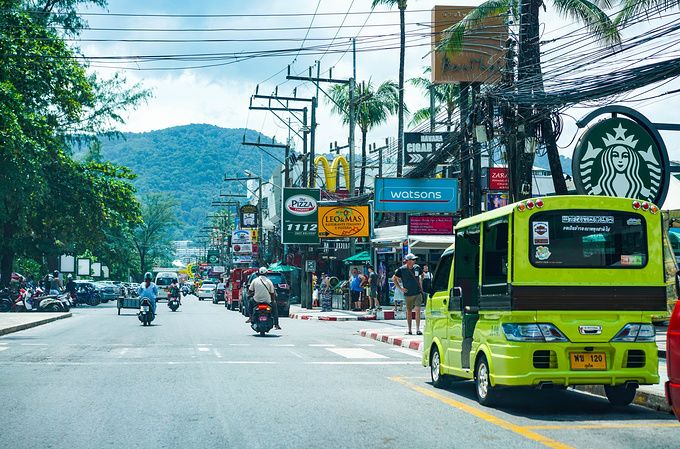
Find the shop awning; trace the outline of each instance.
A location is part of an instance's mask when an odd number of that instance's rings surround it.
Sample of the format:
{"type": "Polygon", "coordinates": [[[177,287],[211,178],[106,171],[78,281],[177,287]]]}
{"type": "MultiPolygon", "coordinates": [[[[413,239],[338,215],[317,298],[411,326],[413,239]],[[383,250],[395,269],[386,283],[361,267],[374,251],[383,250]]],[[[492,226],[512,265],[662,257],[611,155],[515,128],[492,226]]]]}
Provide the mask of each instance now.
{"type": "Polygon", "coordinates": [[[364,251],[349,257],[345,259],[344,260],[345,263],[360,262],[366,262],[371,260],[371,257],[368,251],[364,251]]]}
{"type": "Polygon", "coordinates": [[[288,265],[281,265],[280,262],[276,262],[270,265],[269,264],[268,270],[272,271],[273,272],[290,272],[301,269],[299,268],[294,266],[288,265]]]}
{"type": "Polygon", "coordinates": [[[448,236],[423,236],[420,235],[416,236],[409,236],[409,248],[430,249],[439,249],[443,250],[448,248],[455,240],[455,236],[452,235],[448,236]]]}
{"type": "Polygon", "coordinates": [[[380,228],[376,228],[374,231],[374,237],[371,241],[374,246],[389,246],[399,247],[403,241],[407,238],[407,225],[398,225],[400,226],[395,226],[380,228]]]}

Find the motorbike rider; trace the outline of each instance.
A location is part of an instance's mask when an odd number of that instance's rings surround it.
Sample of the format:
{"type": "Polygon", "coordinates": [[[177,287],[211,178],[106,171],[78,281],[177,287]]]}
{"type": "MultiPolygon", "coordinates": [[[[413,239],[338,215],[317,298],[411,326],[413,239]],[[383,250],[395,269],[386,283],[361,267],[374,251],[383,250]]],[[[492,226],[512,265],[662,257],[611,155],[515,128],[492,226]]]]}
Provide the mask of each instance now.
{"type": "Polygon", "coordinates": [[[181,305],[181,301],[180,288],[177,279],[173,279],[169,289],[169,298],[173,298],[177,297],[181,305]]]}
{"type": "Polygon", "coordinates": [[[70,273],[67,277],[67,282],[65,286],[65,290],[67,294],[68,293],[71,298],[75,299],[76,297],[77,286],[73,279],[71,274],[70,273]]]}
{"type": "Polygon", "coordinates": [[[137,291],[140,301],[144,298],[149,299],[152,309],[154,316],[156,315],[156,298],[158,294],[158,288],[154,282],[152,282],[152,274],[148,271],[144,276],[144,282],[139,286],[137,291]]]}
{"type": "Polygon", "coordinates": [[[59,295],[60,292],[62,288],[62,283],[59,277],[59,271],[55,270],[52,277],[49,288],[50,288],[49,293],[51,295],[59,295]]]}
{"type": "MultiPolygon", "coordinates": [[[[260,267],[258,271],[258,277],[251,282],[248,288],[249,293],[253,295],[253,303],[266,303],[271,305],[272,309],[275,329],[280,330],[282,329],[279,325],[278,314],[276,299],[276,290],[271,280],[265,276],[267,272],[267,267],[260,267]]],[[[256,307],[253,307],[251,314],[246,323],[251,323],[253,318],[256,307]]]]}

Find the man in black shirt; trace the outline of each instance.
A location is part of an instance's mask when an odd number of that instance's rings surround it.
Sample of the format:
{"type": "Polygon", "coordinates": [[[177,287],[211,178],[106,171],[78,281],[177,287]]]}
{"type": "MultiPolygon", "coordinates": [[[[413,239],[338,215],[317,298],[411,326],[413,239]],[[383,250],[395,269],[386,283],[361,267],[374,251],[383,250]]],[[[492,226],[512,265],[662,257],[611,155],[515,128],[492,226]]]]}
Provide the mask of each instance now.
{"type": "Polygon", "coordinates": [[[412,319],[411,314],[415,308],[416,332],[417,335],[423,335],[419,329],[420,325],[420,306],[422,299],[422,295],[421,270],[419,266],[415,264],[417,258],[414,254],[410,253],[405,256],[405,264],[396,270],[392,280],[397,288],[404,292],[407,312],[407,322],[408,330],[407,335],[412,335],[412,319]]]}

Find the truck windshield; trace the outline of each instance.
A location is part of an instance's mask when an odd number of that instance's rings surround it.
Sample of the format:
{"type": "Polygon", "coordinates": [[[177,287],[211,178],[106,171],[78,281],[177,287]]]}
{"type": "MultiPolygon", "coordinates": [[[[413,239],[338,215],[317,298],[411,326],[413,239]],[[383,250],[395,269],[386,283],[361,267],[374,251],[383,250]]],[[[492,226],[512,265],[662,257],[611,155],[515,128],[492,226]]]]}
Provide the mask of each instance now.
{"type": "Polygon", "coordinates": [[[529,229],[529,253],[531,264],[537,267],[558,268],[643,268],[647,262],[647,249],[646,222],[642,215],[630,212],[581,210],[564,210],[535,213],[531,218],[529,229]]]}

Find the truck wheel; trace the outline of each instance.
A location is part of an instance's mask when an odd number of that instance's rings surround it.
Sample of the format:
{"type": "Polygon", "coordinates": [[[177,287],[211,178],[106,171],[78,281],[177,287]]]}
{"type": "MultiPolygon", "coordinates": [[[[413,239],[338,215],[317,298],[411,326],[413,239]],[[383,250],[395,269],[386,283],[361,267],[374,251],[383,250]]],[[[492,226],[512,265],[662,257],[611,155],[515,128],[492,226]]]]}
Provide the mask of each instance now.
{"type": "Polygon", "coordinates": [[[493,386],[490,381],[490,370],[486,357],[482,354],[477,362],[475,372],[475,383],[478,402],[484,406],[491,406],[498,400],[498,388],[493,386]]]}
{"type": "Polygon", "coordinates": [[[634,399],[636,394],[636,388],[632,387],[627,388],[625,385],[613,386],[605,385],[604,387],[607,398],[612,406],[626,406],[630,404],[634,399]]]}
{"type": "Polygon", "coordinates": [[[441,360],[439,352],[437,347],[434,345],[430,357],[430,363],[432,384],[437,388],[443,388],[447,386],[448,382],[448,376],[441,373],[441,360]]]}

